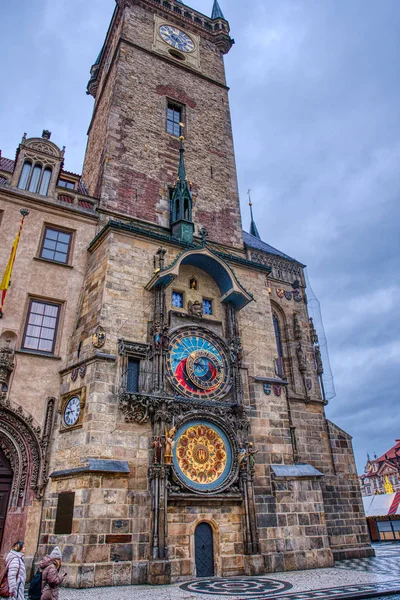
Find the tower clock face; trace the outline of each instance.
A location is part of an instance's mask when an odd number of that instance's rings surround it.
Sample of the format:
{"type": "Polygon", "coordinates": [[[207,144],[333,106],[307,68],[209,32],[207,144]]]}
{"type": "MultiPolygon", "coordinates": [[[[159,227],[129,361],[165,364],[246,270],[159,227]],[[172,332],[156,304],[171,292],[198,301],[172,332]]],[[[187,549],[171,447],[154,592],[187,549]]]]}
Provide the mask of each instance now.
{"type": "Polygon", "coordinates": [[[220,342],[213,336],[205,332],[183,331],[174,336],[170,343],[167,361],[167,368],[170,381],[177,391],[184,396],[196,399],[212,399],[221,395],[226,389],[229,382],[229,368],[225,351],[220,342]]]}
{"type": "Polygon", "coordinates": [[[195,51],[195,45],[193,41],[187,34],[175,27],[167,25],[162,25],[159,30],[161,38],[169,45],[178,50],[188,53],[195,51]]]}
{"type": "Polygon", "coordinates": [[[79,418],[81,408],[80,405],[80,399],[77,397],[72,397],[68,402],[65,408],[64,413],[64,422],[66,426],[71,426],[76,424],[79,418]]]}

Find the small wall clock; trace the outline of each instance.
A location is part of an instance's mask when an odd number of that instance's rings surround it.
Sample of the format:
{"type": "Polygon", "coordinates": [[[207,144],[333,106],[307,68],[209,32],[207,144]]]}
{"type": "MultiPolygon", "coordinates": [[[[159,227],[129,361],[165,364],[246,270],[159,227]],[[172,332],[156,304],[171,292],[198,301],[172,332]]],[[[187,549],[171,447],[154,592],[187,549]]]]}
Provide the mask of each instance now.
{"type": "Polygon", "coordinates": [[[196,47],[193,41],[186,33],[175,27],[168,25],[162,25],[159,30],[160,35],[163,40],[169,45],[174,48],[182,52],[189,53],[194,51],[196,47]]]}
{"type": "Polygon", "coordinates": [[[70,427],[76,424],[79,418],[81,409],[80,402],[80,398],[74,395],[67,403],[64,410],[63,418],[65,426],[70,427]]]}

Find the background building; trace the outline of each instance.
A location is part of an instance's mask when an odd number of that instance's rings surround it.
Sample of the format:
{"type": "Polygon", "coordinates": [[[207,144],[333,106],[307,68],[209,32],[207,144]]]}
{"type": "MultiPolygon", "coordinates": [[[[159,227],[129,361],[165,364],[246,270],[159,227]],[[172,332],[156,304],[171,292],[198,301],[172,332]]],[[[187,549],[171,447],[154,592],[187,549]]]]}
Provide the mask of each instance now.
{"type": "Polygon", "coordinates": [[[326,419],[323,370],[317,333],[308,315],[303,264],[262,241],[253,218],[250,233],[242,232],[228,96],[222,57],[232,46],[227,22],[216,0],[211,19],[174,0],[118,0],[103,48],[92,69],[88,89],[95,99],[83,172],[83,180],[62,170],[63,152],[45,137],[22,140],[15,164],[6,160],[0,199],[4,208],[2,258],[6,265],[21,207],[28,209],[1,324],[5,375],[1,411],[13,426],[1,418],[2,482],[12,501],[4,522],[3,553],[12,535],[29,535],[29,558],[46,553],[55,543],[61,547],[70,585],[81,587],[136,583],[163,583],[203,575],[235,575],[330,566],[335,558],[371,556],[350,436],[326,419]],[[26,444],[26,460],[16,449],[26,444]]]}
{"type": "Polygon", "coordinates": [[[396,440],[396,444],[381,456],[378,458],[376,456],[372,460],[368,457],[364,473],[359,477],[362,495],[369,496],[376,494],[386,494],[392,492],[400,491],[400,440],[396,440]]]}

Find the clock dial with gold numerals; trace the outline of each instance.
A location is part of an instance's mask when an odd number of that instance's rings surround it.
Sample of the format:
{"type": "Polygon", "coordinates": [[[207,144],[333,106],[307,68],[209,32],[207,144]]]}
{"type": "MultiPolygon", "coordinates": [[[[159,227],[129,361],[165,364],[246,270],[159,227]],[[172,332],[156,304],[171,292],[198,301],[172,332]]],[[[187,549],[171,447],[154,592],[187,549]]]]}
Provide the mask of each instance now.
{"type": "Polygon", "coordinates": [[[168,25],[162,25],[159,30],[161,38],[169,45],[178,50],[182,52],[189,53],[195,51],[195,45],[193,41],[187,34],[175,27],[168,25]]]}
{"type": "Polygon", "coordinates": [[[226,389],[229,382],[229,367],[225,352],[220,342],[212,335],[205,332],[196,332],[187,330],[179,333],[171,339],[167,361],[169,380],[178,392],[184,396],[196,399],[213,399],[221,395],[226,389]]]}

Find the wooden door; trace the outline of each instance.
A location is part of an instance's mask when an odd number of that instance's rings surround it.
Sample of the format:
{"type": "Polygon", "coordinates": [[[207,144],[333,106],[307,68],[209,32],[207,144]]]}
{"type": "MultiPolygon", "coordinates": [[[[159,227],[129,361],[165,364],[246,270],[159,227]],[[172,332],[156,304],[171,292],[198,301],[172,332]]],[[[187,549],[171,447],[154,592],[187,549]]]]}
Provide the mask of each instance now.
{"type": "Polygon", "coordinates": [[[1,546],[8,508],[8,504],[11,490],[12,482],[12,471],[9,462],[0,449],[0,548],[1,546]]]}

